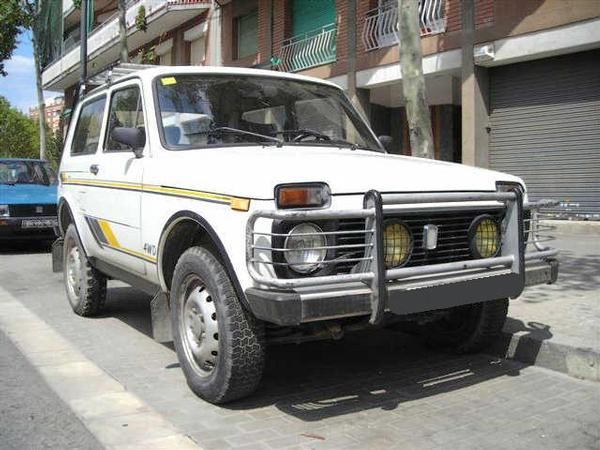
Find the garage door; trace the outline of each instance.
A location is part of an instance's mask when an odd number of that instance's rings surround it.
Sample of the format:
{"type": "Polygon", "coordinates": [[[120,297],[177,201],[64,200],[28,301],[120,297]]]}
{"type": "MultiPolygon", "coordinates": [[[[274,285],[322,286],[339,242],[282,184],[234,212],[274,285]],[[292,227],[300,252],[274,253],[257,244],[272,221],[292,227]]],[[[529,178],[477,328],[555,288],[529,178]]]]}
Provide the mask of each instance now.
{"type": "Polygon", "coordinates": [[[490,104],[491,108],[490,125],[490,164],[491,168],[520,176],[526,181],[531,199],[556,199],[562,202],[561,207],[552,212],[564,218],[600,220],[600,50],[585,52],[495,68],[490,71],[490,104]]]}

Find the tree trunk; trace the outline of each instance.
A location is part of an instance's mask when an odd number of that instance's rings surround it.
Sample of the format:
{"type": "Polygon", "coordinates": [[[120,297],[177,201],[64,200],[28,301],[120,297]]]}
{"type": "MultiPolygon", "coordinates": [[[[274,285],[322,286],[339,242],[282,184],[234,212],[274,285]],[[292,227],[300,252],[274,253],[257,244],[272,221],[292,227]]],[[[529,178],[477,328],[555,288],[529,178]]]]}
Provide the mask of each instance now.
{"type": "Polygon", "coordinates": [[[129,55],[127,39],[127,34],[126,13],[127,9],[125,4],[125,0],[118,0],[119,20],[119,31],[120,53],[120,59],[121,63],[129,63],[129,55]]]}
{"type": "Polygon", "coordinates": [[[40,146],[39,150],[40,154],[40,159],[45,160],[46,158],[46,126],[45,101],[42,87],[41,72],[41,66],[39,50],[39,44],[37,36],[37,28],[35,24],[32,28],[32,42],[34,58],[34,68],[36,79],[36,85],[39,115],[38,119],[39,125],[39,136],[40,146]]]}
{"type": "Polygon", "coordinates": [[[422,55],[418,6],[419,0],[398,0],[399,29],[400,39],[400,64],[404,97],[409,129],[410,141],[413,156],[434,159],[434,149],[430,114],[425,95],[425,84],[422,66],[422,55]]]}

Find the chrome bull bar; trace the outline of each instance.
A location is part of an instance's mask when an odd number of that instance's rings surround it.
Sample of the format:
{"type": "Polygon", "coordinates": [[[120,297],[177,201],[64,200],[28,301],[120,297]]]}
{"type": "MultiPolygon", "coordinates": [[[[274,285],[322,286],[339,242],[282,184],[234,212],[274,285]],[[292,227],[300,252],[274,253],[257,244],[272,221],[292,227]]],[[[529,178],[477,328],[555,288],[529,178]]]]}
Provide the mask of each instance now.
{"type": "MultiPolygon", "coordinates": [[[[445,274],[467,274],[474,269],[510,272],[513,280],[518,280],[510,294],[520,294],[525,284],[525,260],[543,259],[556,255],[556,250],[535,246],[535,251],[525,254],[525,249],[522,193],[518,188],[507,191],[397,194],[381,194],[376,191],[369,191],[363,196],[363,209],[341,210],[326,209],[318,210],[259,210],[252,212],[247,222],[246,243],[246,257],[249,274],[257,284],[280,290],[334,285],[353,282],[364,282],[370,289],[371,314],[370,322],[374,324],[381,322],[386,308],[389,282],[398,281],[414,277],[445,274]],[[465,208],[461,203],[490,202],[504,207],[504,218],[502,224],[502,243],[500,255],[494,257],[412,267],[386,268],[384,259],[383,236],[384,213],[412,212],[424,209],[427,205],[446,210],[465,208]],[[267,253],[282,250],[272,246],[272,238],[283,236],[278,233],[254,230],[258,219],[268,219],[286,221],[313,221],[341,219],[365,219],[365,229],[352,232],[365,234],[364,253],[357,261],[357,270],[346,274],[291,278],[279,278],[258,269],[260,265],[268,266],[277,264],[267,253]],[[256,242],[257,238],[270,239],[271,246],[256,242]],[[257,253],[262,252],[263,259],[257,253]]],[[[528,203],[525,207],[533,212],[545,205],[537,203],[528,203]]],[[[340,235],[345,231],[330,231],[323,234],[340,235]]],[[[469,205],[469,209],[476,209],[478,205],[469,205]]],[[[534,232],[529,232],[530,237],[537,236],[534,232]]],[[[534,223],[533,219],[528,219],[530,224],[534,223]]]]}

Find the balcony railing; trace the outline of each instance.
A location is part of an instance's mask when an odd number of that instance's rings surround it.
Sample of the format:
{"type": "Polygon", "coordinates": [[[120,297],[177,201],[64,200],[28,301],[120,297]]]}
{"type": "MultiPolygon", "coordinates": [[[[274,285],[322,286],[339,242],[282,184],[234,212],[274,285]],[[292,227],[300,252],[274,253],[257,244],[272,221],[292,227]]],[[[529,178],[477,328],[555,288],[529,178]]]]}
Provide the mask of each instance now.
{"type": "MultiPolygon", "coordinates": [[[[126,19],[130,49],[134,49],[159,37],[164,30],[172,28],[174,23],[185,23],[213,5],[211,0],[126,0],[127,9],[126,19]],[[144,6],[148,28],[146,32],[138,31],[135,24],[140,6],[144,6]]],[[[45,88],[57,90],[64,89],[76,82],[77,75],[76,70],[80,64],[79,50],[80,38],[75,34],[60,43],[59,48],[53,56],[44,62],[42,77],[42,82],[45,88]]],[[[88,34],[87,46],[89,63],[96,66],[97,70],[118,59],[118,42],[119,34],[118,11],[114,11],[92,30],[88,34]]]]}
{"type": "MultiPolygon", "coordinates": [[[[126,0],[125,5],[127,11],[126,16],[126,20],[128,28],[134,26],[139,7],[144,6],[146,10],[146,18],[157,10],[167,7],[175,9],[201,5],[210,6],[212,0],[126,0]]],[[[104,19],[102,23],[96,25],[88,33],[88,47],[95,47],[116,38],[114,27],[118,24],[119,11],[115,10],[111,15],[104,19]]],[[[52,59],[43,64],[44,68],[50,65],[63,57],[80,44],[80,37],[77,32],[66,38],[62,43],[59,50],[52,59]]]]}
{"type": "MultiPolygon", "coordinates": [[[[364,45],[367,51],[373,50],[400,43],[398,20],[398,8],[397,3],[392,3],[371,10],[367,13],[363,30],[362,37],[364,45]]],[[[445,15],[444,0],[419,0],[419,17],[421,36],[424,36],[441,33],[445,30],[445,15]]]]}
{"type": "Polygon", "coordinates": [[[294,72],[333,62],[336,60],[336,24],[332,23],[323,27],[289,39],[284,41],[281,49],[280,60],[281,60],[280,67],[283,71],[294,72]]]}

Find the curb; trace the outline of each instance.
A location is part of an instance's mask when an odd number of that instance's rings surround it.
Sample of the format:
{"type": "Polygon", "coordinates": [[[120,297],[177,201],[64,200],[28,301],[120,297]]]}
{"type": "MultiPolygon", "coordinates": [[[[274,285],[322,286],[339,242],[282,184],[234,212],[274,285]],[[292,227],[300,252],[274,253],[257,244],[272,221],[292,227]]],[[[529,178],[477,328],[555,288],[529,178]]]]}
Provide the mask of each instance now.
{"type": "Polygon", "coordinates": [[[490,349],[494,355],[563,373],[575,378],[593,381],[600,381],[600,353],[590,348],[584,348],[574,347],[550,341],[537,339],[529,336],[503,332],[490,349]]]}
{"type": "Polygon", "coordinates": [[[76,348],[60,334],[6,291],[0,287],[0,329],[41,375],[47,384],[70,409],[104,448],[115,450],[135,449],[154,450],[174,449],[189,450],[202,450],[194,440],[183,434],[159,413],[153,410],[131,392],[115,378],[88,359],[76,348]]]}

